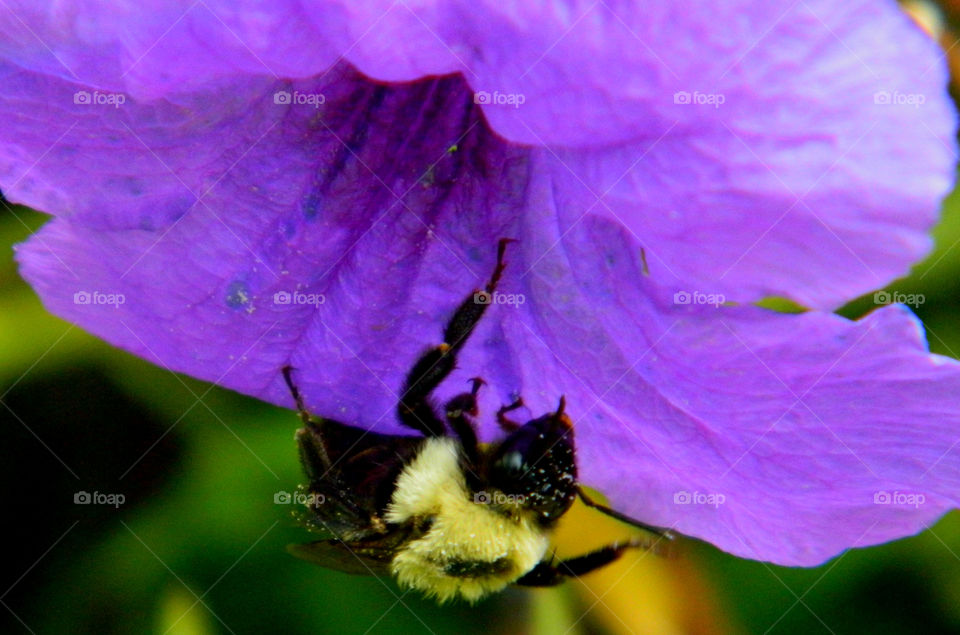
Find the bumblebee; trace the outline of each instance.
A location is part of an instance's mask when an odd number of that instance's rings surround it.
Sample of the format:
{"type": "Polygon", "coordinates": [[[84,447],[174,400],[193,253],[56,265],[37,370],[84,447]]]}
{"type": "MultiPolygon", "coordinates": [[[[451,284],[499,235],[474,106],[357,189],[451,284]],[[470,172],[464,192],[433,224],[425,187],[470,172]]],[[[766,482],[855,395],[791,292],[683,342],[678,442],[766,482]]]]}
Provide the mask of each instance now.
{"type": "Polygon", "coordinates": [[[418,437],[380,434],[308,413],[288,366],[281,370],[304,426],[295,434],[308,483],[301,487],[307,507],[300,517],[305,526],[328,536],[322,540],[288,547],[294,555],[322,566],[356,574],[391,574],[402,587],[418,590],[442,603],[457,598],[474,602],[509,585],[552,586],[612,563],[627,549],[650,546],[647,538],[614,544],[559,562],[548,555],[551,531],[577,498],[596,510],[666,539],[673,538],[668,531],[634,520],[589,498],[578,481],[572,424],[561,396],[556,410],[521,424],[507,415],[523,405],[522,398],[500,408],[495,418],[505,437],[492,445],[479,444],[474,424],[482,378],[471,379],[472,389],[449,400],[442,418],[435,412],[429,396],[455,367],[456,358],[487,308],[505,267],[504,254],[510,238],[498,243],[496,267],[485,287],[470,292],[446,324],[441,343],[426,350],[407,375],[396,411],[401,423],[419,433],[418,437]]]}

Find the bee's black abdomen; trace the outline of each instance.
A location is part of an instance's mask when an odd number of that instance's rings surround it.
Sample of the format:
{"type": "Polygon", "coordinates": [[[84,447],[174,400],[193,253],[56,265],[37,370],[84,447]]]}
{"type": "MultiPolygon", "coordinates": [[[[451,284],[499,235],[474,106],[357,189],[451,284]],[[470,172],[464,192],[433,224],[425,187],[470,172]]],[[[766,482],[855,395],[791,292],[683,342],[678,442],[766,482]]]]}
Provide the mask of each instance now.
{"type": "Polygon", "coordinates": [[[424,442],[423,438],[380,434],[328,419],[321,419],[300,429],[297,434],[302,462],[309,479],[307,487],[310,493],[322,494],[325,499],[335,498],[344,502],[340,507],[318,505],[312,509],[323,521],[334,520],[336,510],[354,507],[357,522],[383,515],[392,495],[395,481],[406,464],[417,454],[424,442]]]}
{"type": "Polygon", "coordinates": [[[446,563],[444,567],[444,574],[452,577],[463,578],[480,578],[501,575],[511,570],[513,563],[507,558],[500,558],[493,561],[471,560],[452,560],[446,563]]]}

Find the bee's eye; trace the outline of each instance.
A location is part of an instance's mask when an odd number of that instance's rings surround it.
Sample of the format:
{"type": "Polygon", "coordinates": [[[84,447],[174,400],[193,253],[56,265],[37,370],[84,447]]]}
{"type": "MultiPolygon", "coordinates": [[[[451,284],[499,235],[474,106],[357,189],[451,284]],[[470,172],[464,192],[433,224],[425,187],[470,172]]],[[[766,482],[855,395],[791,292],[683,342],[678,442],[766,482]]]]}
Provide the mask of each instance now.
{"type": "Polygon", "coordinates": [[[572,437],[569,428],[550,415],[529,422],[508,436],[494,452],[488,474],[490,485],[513,497],[524,507],[536,511],[544,522],[549,522],[566,512],[576,495],[576,470],[572,437]]]}
{"type": "Polygon", "coordinates": [[[496,465],[504,472],[504,475],[513,478],[520,478],[524,471],[524,456],[518,451],[512,451],[503,455],[496,465]]]}

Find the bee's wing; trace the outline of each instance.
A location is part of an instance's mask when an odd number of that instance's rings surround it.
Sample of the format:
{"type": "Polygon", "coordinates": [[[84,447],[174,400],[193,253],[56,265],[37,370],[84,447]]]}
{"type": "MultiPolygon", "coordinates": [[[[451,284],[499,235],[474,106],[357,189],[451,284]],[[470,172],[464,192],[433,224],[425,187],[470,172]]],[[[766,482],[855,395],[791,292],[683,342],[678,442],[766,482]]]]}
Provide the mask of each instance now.
{"type": "MultiPolygon", "coordinates": [[[[330,419],[316,419],[298,431],[297,436],[300,447],[301,460],[310,481],[309,488],[311,492],[322,494],[337,505],[336,514],[343,520],[354,517],[353,528],[370,522],[369,517],[382,515],[392,496],[396,480],[404,467],[418,453],[424,442],[424,438],[381,434],[346,425],[330,419]]],[[[318,509],[320,516],[335,516],[318,509]]]]}
{"type": "Polygon", "coordinates": [[[362,499],[358,500],[351,492],[345,491],[338,481],[330,478],[314,481],[310,486],[310,492],[314,498],[313,503],[305,511],[295,514],[300,523],[314,531],[332,537],[339,537],[349,541],[359,540],[375,534],[376,530],[371,524],[371,515],[372,511],[368,502],[362,499]]]}
{"type": "Polygon", "coordinates": [[[351,574],[370,575],[389,574],[389,565],[395,553],[395,545],[366,542],[347,543],[336,539],[331,539],[302,544],[290,544],[287,548],[292,555],[320,566],[351,574]]]}

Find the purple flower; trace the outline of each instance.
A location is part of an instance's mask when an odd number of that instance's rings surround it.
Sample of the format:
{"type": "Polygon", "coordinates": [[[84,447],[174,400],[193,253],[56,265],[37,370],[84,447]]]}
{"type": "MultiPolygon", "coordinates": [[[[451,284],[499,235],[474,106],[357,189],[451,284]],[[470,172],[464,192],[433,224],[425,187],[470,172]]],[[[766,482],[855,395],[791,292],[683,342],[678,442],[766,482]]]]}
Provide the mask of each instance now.
{"type": "Polygon", "coordinates": [[[954,121],[937,48],[890,1],[724,2],[697,9],[679,4],[471,2],[315,3],[160,2],[123,8],[18,2],[1,16],[0,184],[7,198],[57,215],[17,253],[23,273],[51,311],[154,363],[288,407],[292,406],[278,369],[293,364],[311,410],[380,431],[401,432],[393,412],[403,375],[424,347],[437,342],[446,316],[491,272],[498,238],[515,237],[498,297],[438,397],[462,392],[468,377],[483,376],[481,437],[495,438],[492,412],[521,393],[534,416],[552,408],[563,393],[576,426],[581,476],[625,513],[711,542],[738,555],[792,565],[814,565],[849,547],[878,543],[919,531],[957,504],[960,481],[960,369],[954,361],[929,354],[919,322],[901,305],[885,306],[854,323],[828,311],[901,275],[930,249],[929,229],[954,174],[954,121]],[[768,295],[789,297],[815,311],[786,316],[750,305],[768,295]]]}

